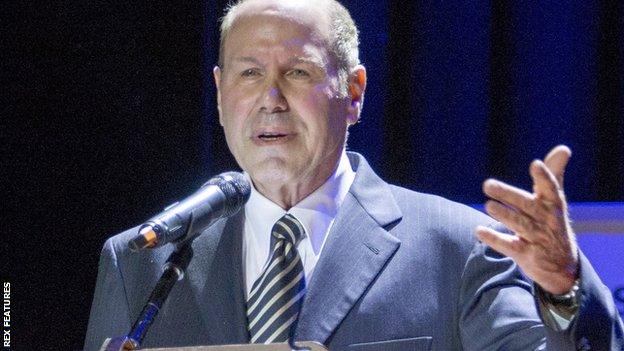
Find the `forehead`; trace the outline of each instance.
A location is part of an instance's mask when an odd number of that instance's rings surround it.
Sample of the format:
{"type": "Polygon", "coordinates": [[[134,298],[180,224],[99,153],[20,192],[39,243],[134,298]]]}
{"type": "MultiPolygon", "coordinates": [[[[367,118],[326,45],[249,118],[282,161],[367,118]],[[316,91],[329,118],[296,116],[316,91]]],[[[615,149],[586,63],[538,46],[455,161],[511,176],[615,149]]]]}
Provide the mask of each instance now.
{"type": "Polygon", "coordinates": [[[241,4],[236,10],[234,15],[235,19],[256,16],[272,16],[301,24],[312,28],[325,29],[329,29],[329,20],[328,5],[325,0],[250,0],[241,4]]]}
{"type": "Polygon", "coordinates": [[[280,2],[268,1],[267,3],[252,1],[236,11],[235,17],[223,45],[225,59],[231,59],[235,56],[241,55],[245,51],[264,50],[277,55],[280,51],[301,51],[301,55],[319,48],[325,51],[329,42],[329,22],[327,14],[320,8],[303,4],[298,5],[299,1],[287,2],[287,6],[280,2]]]}

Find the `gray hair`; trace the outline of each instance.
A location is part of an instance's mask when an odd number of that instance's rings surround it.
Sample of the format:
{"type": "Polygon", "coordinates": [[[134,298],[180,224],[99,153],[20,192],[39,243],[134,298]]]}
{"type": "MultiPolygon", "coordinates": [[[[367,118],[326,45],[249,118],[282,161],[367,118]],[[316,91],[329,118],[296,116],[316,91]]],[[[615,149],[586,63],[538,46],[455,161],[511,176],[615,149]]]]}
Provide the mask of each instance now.
{"type": "MultiPolygon", "coordinates": [[[[335,57],[339,78],[342,86],[346,91],[348,76],[359,63],[359,47],[358,30],[348,10],[341,4],[335,0],[326,0],[327,4],[325,8],[329,16],[330,22],[329,52],[335,57]]],[[[249,0],[238,0],[228,5],[220,27],[220,39],[219,66],[223,68],[223,55],[224,43],[233,24],[236,17],[236,10],[244,3],[249,0]]]]}

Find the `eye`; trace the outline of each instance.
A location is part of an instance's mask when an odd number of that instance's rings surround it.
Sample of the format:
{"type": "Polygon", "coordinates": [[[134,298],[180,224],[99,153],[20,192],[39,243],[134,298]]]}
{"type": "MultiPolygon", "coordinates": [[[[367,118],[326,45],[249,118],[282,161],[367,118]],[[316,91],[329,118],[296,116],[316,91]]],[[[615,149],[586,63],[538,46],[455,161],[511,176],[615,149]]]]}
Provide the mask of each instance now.
{"type": "Polygon", "coordinates": [[[287,75],[295,78],[306,78],[310,77],[310,74],[306,71],[302,69],[293,69],[288,72],[287,75]]]}
{"type": "Polygon", "coordinates": [[[260,75],[260,72],[255,68],[250,68],[241,72],[241,77],[255,77],[260,75]]]}

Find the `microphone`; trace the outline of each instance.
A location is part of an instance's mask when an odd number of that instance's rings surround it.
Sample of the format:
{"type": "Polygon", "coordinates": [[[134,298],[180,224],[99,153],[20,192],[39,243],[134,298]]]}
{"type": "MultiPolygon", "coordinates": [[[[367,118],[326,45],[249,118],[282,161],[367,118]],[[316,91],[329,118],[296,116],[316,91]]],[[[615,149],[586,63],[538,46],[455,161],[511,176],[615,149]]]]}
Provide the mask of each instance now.
{"type": "Polygon", "coordinates": [[[140,228],[138,235],[129,241],[128,245],[131,250],[136,252],[146,248],[155,248],[174,241],[184,239],[190,235],[199,234],[217,220],[228,217],[238,212],[249,198],[251,190],[250,184],[240,172],[226,172],[214,177],[204,184],[197,192],[183,200],[167,207],[163,212],[144,223],[140,228]]]}

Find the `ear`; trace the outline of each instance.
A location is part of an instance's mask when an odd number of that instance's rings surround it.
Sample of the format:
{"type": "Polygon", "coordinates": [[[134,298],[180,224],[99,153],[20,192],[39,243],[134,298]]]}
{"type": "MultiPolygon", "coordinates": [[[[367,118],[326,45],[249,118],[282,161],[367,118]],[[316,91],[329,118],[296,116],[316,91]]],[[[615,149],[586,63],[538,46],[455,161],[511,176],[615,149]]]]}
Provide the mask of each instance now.
{"type": "Polygon", "coordinates": [[[349,111],[348,116],[348,124],[351,125],[358,122],[362,109],[367,78],[365,66],[361,65],[357,65],[351,72],[349,76],[348,91],[351,102],[350,106],[348,108],[349,111]]]}
{"type": "Polygon", "coordinates": [[[223,126],[222,118],[221,101],[221,95],[220,88],[221,76],[222,72],[219,66],[215,66],[213,69],[213,75],[217,92],[217,107],[219,115],[219,121],[221,126],[223,126]]]}

